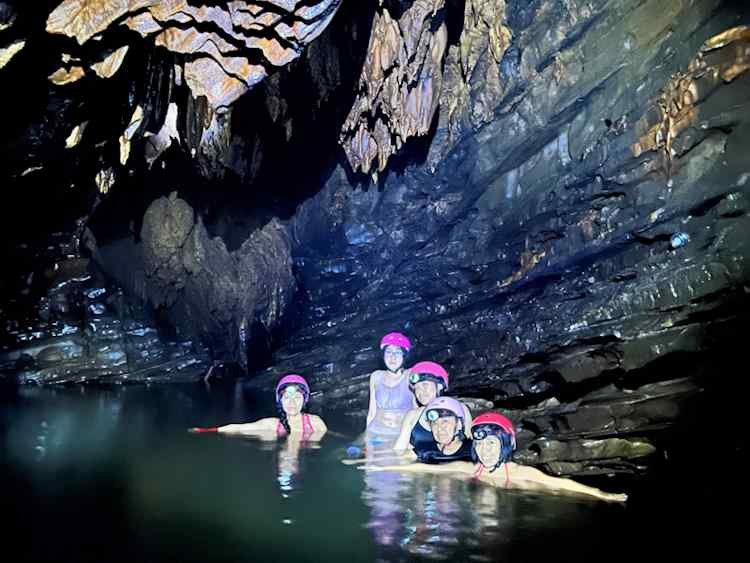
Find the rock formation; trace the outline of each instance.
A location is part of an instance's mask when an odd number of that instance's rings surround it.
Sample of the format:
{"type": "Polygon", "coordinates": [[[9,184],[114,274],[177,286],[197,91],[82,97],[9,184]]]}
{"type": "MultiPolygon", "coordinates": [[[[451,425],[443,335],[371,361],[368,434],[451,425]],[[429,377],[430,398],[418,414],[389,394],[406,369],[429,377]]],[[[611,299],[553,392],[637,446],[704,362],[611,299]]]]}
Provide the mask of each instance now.
{"type": "MultiPolygon", "coordinates": [[[[302,285],[314,307],[295,339],[278,351],[272,373],[292,367],[310,375],[321,395],[356,413],[365,406],[367,373],[378,366],[377,338],[387,330],[402,329],[415,338],[418,358],[432,358],[448,365],[458,394],[484,397],[511,411],[522,429],[520,457],[559,473],[589,474],[639,471],[643,454],[653,451],[644,435],[655,436],[690,412],[707,387],[710,368],[738,344],[731,335],[748,320],[747,172],[742,157],[748,142],[748,88],[746,27],[725,27],[735,19],[722,12],[717,2],[669,8],[657,3],[572,4],[565,8],[537,1],[534,12],[504,18],[512,40],[502,56],[500,82],[480,76],[453,113],[442,115],[429,152],[436,169],[414,166],[400,176],[389,176],[380,190],[352,187],[343,169],[334,174],[323,191],[302,206],[292,222],[302,285]]],[[[494,56],[489,36],[483,37],[486,61],[494,56]]],[[[458,102],[452,95],[440,103],[458,102]]]]}
{"type": "Polygon", "coordinates": [[[416,0],[403,13],[400,18],[394,19],[386,6],[376,15],[370,38],[370,43],[359,86],[360,93],[343,128],[341,141],[353,170],[369,173],[375,160],[377,173],[384,170],[390,156],[410,137],[427,134],[437,109],[442,81],[442,65],[447,42],[446,24],[439,19],[445,0],[416,0]]]}
{"type": "MultiPolygon", "coordinates": [[[[319,2],[284,0],[259,3],[235,1],[209,6],[182,0],[65,0],[48,16],[46,29],[50,33],[67,35],[82,45],[108,31],[114,25],[122,25],[153,41],[154,45],[186,56],[182,67],[186,81],[195,97],[205,96],[214,109],[227,107],[266,76],[270,67],[280,67],[298,57],[304,46],[320,34],[334,15],[341,0],[323,0],[319,2]]],[[[127,50],[127,44],[110,55],[115,59],[94,64],[97,75],[104,77],[112,76],[121,63],[127,50]]]]}
{"type": "Polygon", "coordinates": [[[291,251],[287,233],[277,221],[273,220],[250,235],[237,250],[230,252],[220,238],[211,238],[201,220],[190,206],[174,193],[154,201],[144,215],[139,244],[128,239],[94,249],[94,258],[128,290],[164,313],[183,335],[208,344],[215,359],[222,360],[236,360],[244,370],[258,362],[253,354],[260,356],[267,354],[272,332],[277,328],[293,297],[296,288],[292,272],[291,251]]]}
{"type": "MultiPolygon", "coordinates": [[[[43,90],[30,125],[13,115],[9,128],[23,141],[3,146],[17,198],[41,184],[72,218],[93,259],[135,303],[144,303],[179,340],[190,337],[216,361],[233,361],[253,375],[248,386],[269,390],[280,371],[304,372],[315,388],[314,401],[363,417],[369,373],[381,364],[376,344],[384,331],[404,330],[416,341],[411,361],[428,358],[443,363],[451,374],[452,390],[478,409],[503,408],[519,426],[520,459],[559,474],[592,475],[641,472],[668,445],[670,433],[682,427],[707,440],[709,429],[696,427],[697,412],[738,418],[744,387],[729,378],[743,348],[742,334],[749,318],[750,256],[747,150],[750,139],[750,13],[744,5],[716,0],[665,3],[657,0],[388,0],[364,5],[326,1],[213,2],[78,2],[55,6],[47,26],[67,55],[50,57],[30,83],[43,90]],[[79,101],[104,91],[113,101],[111,115],[79,101]]],[[[27,43],[0,72],[15,77],[40,49],[40,37],[18,17],[0,44],[27,43]]]]}
{"type": "Polygon", "coordinates": [[[24,284],[23,293],[29,293],[35,277],[43,278],[48,288],[23,322],[11,321],[6,324],[7,336],[20,344],[0,354],[0,383],[10,380],[25,384],[114,383],[193,381],[203,376],[211,363],[207,350],[196,346],[187,339],[172,338],[160,331],[146,310],[132,305],[120,289],[107,282],[89,259],[74,257],[69,238],[60,233],[51,239],[52,245],[44,249],[18,248],[17,252],[25,254],[40,266],[51,262],[51,266],[43,271],[34,270],[24,284]]]}

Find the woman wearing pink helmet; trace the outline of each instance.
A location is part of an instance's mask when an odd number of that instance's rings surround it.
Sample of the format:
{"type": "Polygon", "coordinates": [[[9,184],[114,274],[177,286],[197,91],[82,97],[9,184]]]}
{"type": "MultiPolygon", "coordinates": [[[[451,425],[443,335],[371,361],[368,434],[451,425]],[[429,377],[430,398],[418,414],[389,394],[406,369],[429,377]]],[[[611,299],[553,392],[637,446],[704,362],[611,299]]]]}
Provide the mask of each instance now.
{"type": "Polygon", "coordinates": [[[290,436],[301,436],[310,441],[320,440],[327,431],[326,425],[319,416],[303,412],[308,402],[310,394],[309,385],[301,375],[291,374],[281,378],[277,384],[275,393],[278,416],[260,419],[249,423],[231,424],[218,427],[202,428],[190,428],[190,432],[196,433],[215,432],[229,434],[259,436],[264,438],[290,436]]]}
{"type": "Polygon", "coordinates": [[[432,440],[418,443],[413,449],[416,460],[425,463],[443,463],[471,459],[471,440],[467,438],[466,431],[465,406],[456,399],[449,397],[437,397],[425,406],[425,416],[430,425],[432,440]]]}
{"type": "MultiPolygon", "coordinates": [[[[409,368],[409,383],[418,406],[410,410],[406,415],[402,423],[400,434],[393,447],[396,452],[404,452],[411,448],[416,449],[421,447],[423,443],[434,443],[431,427],[425,412],[425,405],[443,394],[449,388],[449,379],[448,372],[439,364],[429,361],[422,361],[409,368]]],[[[464,413],[464,422],[467,427],[471,425],[471,414],[466,406],[462,405],[464,413]]]]}
{"type": "Polygon", "coordinates": [[[458,461],[442,465],[429,465],[424,463],[384,466],[366,466],[367,471],[392,471],[442,473],[474,478],[495,487],[523,489],[556,493],[564,493],[595,498],[601,500],[616,502],[625,502],[628,495],[608,493],[593,487],[586,486],[569,479],[550,476],[535,468],[519,465],[511,461],[513,451],[516,447],[515,429],[511,421],[501,414],[493,412],[486,412],[474,419],[471,427],[472,441],[471,452],[472,462],[458,461]]]}
{"type": "Polygon", "coordinates": [[[394,438],[398,435],[405,414],[415,406],[414,399],[409,387],[408,374],[403,368],[405,356],[411,349],[411,343],[405,335],[397,332],[392,332],[387,334],[381,339],[380,348],[383,353],[383,359],[387,370],[376,370],[370,376],[370,396],[367,420],[367,432],[381,437],[394,438]]]}

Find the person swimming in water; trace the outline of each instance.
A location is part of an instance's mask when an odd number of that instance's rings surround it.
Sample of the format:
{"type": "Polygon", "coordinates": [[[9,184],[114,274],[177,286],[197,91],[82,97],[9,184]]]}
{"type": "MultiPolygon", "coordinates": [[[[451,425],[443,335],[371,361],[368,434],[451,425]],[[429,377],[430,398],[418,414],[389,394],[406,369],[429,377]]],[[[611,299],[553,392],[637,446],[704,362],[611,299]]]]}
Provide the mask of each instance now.
{"type": "Polygon", "coordinates": [[[567,493],[595,498],[601,500],[613,502],[625,502],[628,495],[608,493],[594,487],[590,487],[569,479],[550,476],[535,468],[520,465],[511,461],[516,446],[515,429],[511,421],[503,415],[493,412],[487,412],[478,416],[472,423],[471,462],[461,461],[439,465],[416,463],[400,465],[365,466],[366,471],[390,471],[440,473],[468,476],[495,487],[520,489],[558,493],[567,493]]]}
{"type": "MultiPolygon", "coordinates": [[[[407,412],[402,423],[400,434],[393,447],[395,451],[399,453],[406,452],[410,446],[414,449],[419,448],[424,444],[435,444],[430,424],[425,414],[425,406],[433,400],[442,395],[449,387],[449,374],[440,364],[429,361],[422,361],[409,368],[409,383],[418,406],[407,412]]],[[[462,405],[464,412],[463,422],[466,427],[470,427],[472,421],[471,414],[466,406],[462,405]]]]}
{"type": "Polygon", "coordinates": [[[371,374],[369,383],[370,391],[369,407],[367,417],[367,433],[388,438],[394,438],[399,434],[404,416],[411,409],[416,406],[413,395],[409,388],[408,373],[403,369],[405,356],[411,350],[411,343],[405,335],[397,332],[391,332],[381,339],[380,348],[383,352],[383,358],[387,370],[376,370],[371,374]]]}
{"type": "Polygon", "coordinates": [[[189,432],[198,433],[215,432],[225,434],[258,436],[266,438],[271,437],[297,436],[301,435],[307,440],[313,441],[320,440],[327,431],[327,427],[324,422],[319,416],[303,412],[310,395],[310,390],[307,382],[301,375],[292,374],[283,376],[279,381],[275,389],[276,404],[279,415],[275,417],[264,418],[253,422],[227,425],[207,428],[190,428],[189,432]]]}
{"type": "Polygon", "coordinates": [[[471,440],[466,437],[465,406],[456,399],[449,397],[437,397],[425,406],[425,416],[429,423],[432,439],[419,441],[413,448],[413,455],[417,461],[424,463],[443,463],[471,459],[471,440]]]}
{"type": "Polygon", "coordinates": [[[471,441],[466,436],[466,413],[468,409],[456,399],[449,397],[437,397],[424,407],[425,417],[430,427],[429,434],[419,437],[410,449],[395,452],[391,449],[382,450],[376,460],[372,455],[357,459],[346,459],[341,461],[346,465],[352,465],[375,462],[379,463],[399,461],[419,461],[425,463],[443,463],[451,461],[471,459],[471,441]]]}

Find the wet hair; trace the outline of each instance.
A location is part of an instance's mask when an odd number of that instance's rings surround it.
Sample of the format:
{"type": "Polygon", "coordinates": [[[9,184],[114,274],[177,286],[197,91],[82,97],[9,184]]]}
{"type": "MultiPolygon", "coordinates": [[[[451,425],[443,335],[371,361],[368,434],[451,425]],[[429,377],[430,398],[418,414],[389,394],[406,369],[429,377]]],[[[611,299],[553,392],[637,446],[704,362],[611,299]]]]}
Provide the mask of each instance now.
{"type": "Polygon", "coordinates": [[[279,388],[276,402],[276,406],[279,420],[287,433],[291,433],[291,428],[288,420],[288,416],[283,407],[281,401],[281,397],[287,387],[292,386],[298,387],[302,392],[304,400],[303,405],[301,410],[301,414],[306,412],[305,409],[309,399],[308,391],[305,387],[297,383],[290,382],[290,383],[284,385],[279,388]]]}
{"type": "MultiPolygon", "coordinates": [[[[492,472],[503,464],[512,460],[514,448],[513,439],[511,434],[503,430],[500,430],[493,434],[495,436],[500,440],[500,456],[497,464],[493,467],[488,469],[492,472]]],[[[476,464],[480,462],[479,457],[476,451],[476,441],[472,439],[471,455],[472,461],[476,464]]]]}

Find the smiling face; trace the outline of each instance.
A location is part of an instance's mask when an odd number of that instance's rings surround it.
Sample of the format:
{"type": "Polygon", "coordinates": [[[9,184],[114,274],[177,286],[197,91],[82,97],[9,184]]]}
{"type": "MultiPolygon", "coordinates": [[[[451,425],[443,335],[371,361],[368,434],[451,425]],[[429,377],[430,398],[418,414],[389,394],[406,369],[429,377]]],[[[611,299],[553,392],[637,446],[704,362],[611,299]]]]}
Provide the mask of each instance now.
{"type": "Polygon", "coordinates": [[[455,438],[459,423],[458,419],[454,416],[443,416],[430,423],[433,437],[438,444],[447,445],[451,443],[455,438]]]}
{"type": "Polygon", "coordinates": [[[395,372],[403,366],[404,360],[404,352],[399,346],[388,345],[384,350],[384,362],[388,370],[392,372],[395,372]]]}
{"type": "Polygon", "coordinates": [[[289,385],[282,390],[281,397],[281,404],[284,411],[286,412],[287,416],[295,416],[300,414],[305,403],[303,390],[295,385],[289,385]]]}
{"type": "Polygon", "coordinates": [[[438,396],[438,386],[434,381],[424,380],[417,383],[413,386],[413,391],[417,400],[420,405],[426,405],[438,396]]]}
{"type": "Polygon", "coordinates": [[[501,442],[499,437],[495,435],[487,435],[484,439],[478,440],[474,440],[474,447],[480,462],[486,467],[493,468],[499,463],[501,454],[501,442]]]}

